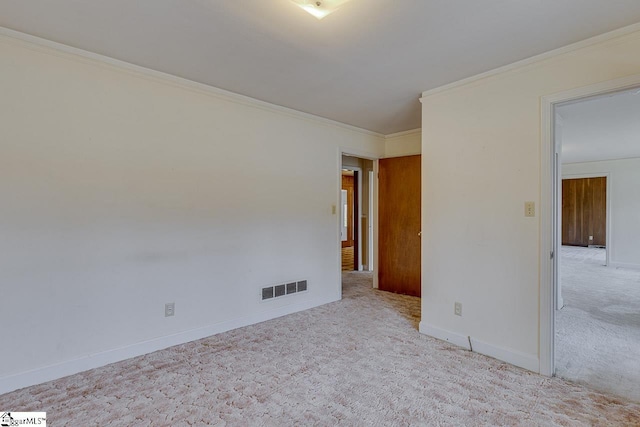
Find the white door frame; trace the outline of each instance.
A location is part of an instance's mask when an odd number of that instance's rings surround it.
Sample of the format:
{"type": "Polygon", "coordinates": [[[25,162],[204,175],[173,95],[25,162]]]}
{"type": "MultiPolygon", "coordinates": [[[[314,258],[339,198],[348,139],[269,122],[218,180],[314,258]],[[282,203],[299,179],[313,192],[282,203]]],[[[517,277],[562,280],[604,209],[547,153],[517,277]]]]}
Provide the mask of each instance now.
{"type": "MultiPolygon", "coordinates": [[[[358,197],[358,205],[357,207],[358,217],[356,217],[354,208],[353,222],[354,221],[353,227],[357,227],[358,231],[358,237],[356,242],[358,249],[358,255],[357,259],[354,259],[354,267],[359,271],[363,271],[362,258],[362,232],[361,228],[362,206],[362,192],[363,172],[362,168],[353,166],[346,165],[342,165],[341,171],[346,170],[357,172],[359,178],[357,184],[357,189],[356,189],[358,197]]],[[[357,156],[353,156],[357,158],[362,158],[357,156]]]]}
{"type": "MultiPolygon", "coordinates": [[[[369,182],[373,187],[374,198],[372,203],[373,207],[368,219],[373,225],[373,235],[369,237],[373,247],[373,253],[371,254],[374,264],[373,269],[368,269],[373,272],[373,287],[378,288],[377,266],[378,262],[378,229],[377,225],[378,205],[378,184],[376,179],[373,183],[369,182]]],[[[343,168],[342,160],[342,156],[349,156],[373,161],[373,172],[375,177],[377,177],[378,171],[378,161],[380,157],[374,153],[356,150],[348,148],[339,147],[337,152],[338,176],[341,176],[341,172],[343,168]]],[[[339,288],[341,292],[341,255],[339,250],[337,256],[337,261],[338,269],[337,269],[339,288]]],[[[338,213],[336,222],[337,230],[337,244],[340,245],[340,216],[338,213]]],[[[337,200],[340,200],[341,182],[341,178],[338,182],[337,200]]],[[[362,198],[360,195],[359,202],[361,203],[362,198]]],[[[361,249],[358,254],[361,258],[361,249]]],[[[359,233],[360,240],[362,233],[359,233]]]]}
{"type": "Polygon", "coordinates": [[[556,105],[562,103],[578,100],[631,89],[640,86],[640,74],[603,82],[550,95],[541,97],[541,130],[540,215],[539,294],[539,358],[540,362],[539,371],[542,375],[553,376],[555,372],[554,356],[555,310],[557,303],[556,285],[554,277],[558,264],[558,243],[554,236],[554,229],[557,225],[557,203],[553,196],[557,194],[554,190],[559,178],[556,173],[555,163],[554,118],[556,105]]]}

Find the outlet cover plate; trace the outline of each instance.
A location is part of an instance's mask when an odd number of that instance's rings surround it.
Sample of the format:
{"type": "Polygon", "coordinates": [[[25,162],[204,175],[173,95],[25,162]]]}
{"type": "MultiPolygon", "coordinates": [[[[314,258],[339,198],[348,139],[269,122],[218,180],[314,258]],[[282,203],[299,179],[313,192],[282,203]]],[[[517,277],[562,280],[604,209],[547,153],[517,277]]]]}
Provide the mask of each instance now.
{"type": "Polygon", "coordinates": [[[165,317],[167,317],[174,316],[175,312],[175,303],[171,302],[173,303],[166,303],[165,306],[165,317]]]}
{"type": "Polygon", "coordinates": [[[455,302],[454,307],[454,314],[458,316],[462,316],[462,304],[459,302],[455,302]]]}

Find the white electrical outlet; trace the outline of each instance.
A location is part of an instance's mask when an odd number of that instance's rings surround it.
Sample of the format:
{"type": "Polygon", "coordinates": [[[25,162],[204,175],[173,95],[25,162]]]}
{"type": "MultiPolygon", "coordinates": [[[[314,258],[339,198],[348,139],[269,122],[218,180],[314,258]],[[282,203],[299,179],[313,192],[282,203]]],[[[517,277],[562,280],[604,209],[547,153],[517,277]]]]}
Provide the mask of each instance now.
{"type": "Polygon", "coordinates": [[[462,316],[462,304],[459,302],[455,302],[454,307],[454,314],[458,316],[462,316]]]}
{"type": "Polygon", "coordinates": [[[166,303],[165,306],[165,317],[167,317],[174,316],[175,312],[175,303],[171,302],[173,303],[166,303]]]}
{"type": "Polygon", "coordinates": [[[527,201],[529,202],[525,202],[525,216],[528,217],[535,217],[535,202],[531,201],[527,201]]]}

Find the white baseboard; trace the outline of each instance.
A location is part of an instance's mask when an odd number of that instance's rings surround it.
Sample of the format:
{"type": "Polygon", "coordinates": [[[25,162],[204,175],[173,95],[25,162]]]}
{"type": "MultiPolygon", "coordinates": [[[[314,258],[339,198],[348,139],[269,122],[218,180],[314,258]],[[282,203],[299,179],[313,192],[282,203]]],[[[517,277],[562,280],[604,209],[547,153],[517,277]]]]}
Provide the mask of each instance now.
{"type": "Polygon", "coordinates": [[[539,360],[537,356],[522,353],[511,349],[505,348],[488,343],[456,333],[439,328],[420,322],[419,331],[424,334],[446,341],[458,346],[505,362],[537,373],[539,372],[539,360]],[[472,343],[470,348],[469,339],[472,343]]]}
{"type": "Polygon", "coordinates": [[[539,358],[537,356],[524,353],[515,350],[502,347],[471,338],[471,342],[473,349],[473,351],[508,363],[539,374],[540,368],[539,358]]]}
{"type": "Polygon", "coordinates": [[[610,261],[609,266],[613,268],[624,268],[629,269],[640,270],[640,264],[626,263],[615,262],[611,262],[610,261]]]}
{"type": "Polygon", "coordinates": [[[335,297],[334,298],[316,299],[294,304],[207,326],[145,341],[122,347],[80,357],[28,371],[10,375],[0,378],[0,395],[22,388],[42,383],[128,359],[217,334],[231,330],[269,320],[336,301],[335,297]]]}
{"type": "Polygon", "coordinates": [[[426,324],[421,321],[419,325],[419,331],[422,333],[444,341],[446,341],[463,348],[470,350],[469,341],[468,337],[466,336],[455,333],[426,324]]]}

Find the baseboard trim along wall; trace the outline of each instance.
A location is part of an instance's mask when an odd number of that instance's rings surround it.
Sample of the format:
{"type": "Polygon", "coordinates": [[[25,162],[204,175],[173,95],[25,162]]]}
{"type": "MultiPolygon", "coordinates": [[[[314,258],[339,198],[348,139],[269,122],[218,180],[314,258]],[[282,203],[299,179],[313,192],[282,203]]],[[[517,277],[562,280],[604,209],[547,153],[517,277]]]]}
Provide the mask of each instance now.
{"type": "Polygon", "coordinates": [[[289,305],[212,325],[182,332],[149,340],[123,347],[80,357],[52,365],[0,378],[0,394],[6,393],[26,387],[46,382],[128,359],[214,335],[231,330],[269,320],[336,301],[335,297],[334,298],[316,299],[289,305]]]}
{"type": "Polygon", "coordinates": [[[627,269],[640,270],[640,264],[624,263],[614,262],[610,262],[609,266],[613,268],[623,268],[627,269]]]}
{"type": "Polygon", "coordinates": [[[445,341],[449,342],[457,346],[462,347],[468,350],[471,350],[469,340],[467,336],[462,335],[426,324],[424,322],[420,322],[419,327],[419,331],[424,334],[445,341]]]}
{"type": "Polygon", "coordinates": [[[539,358],[535,356],[487,343],[476,339],[439,328],[420,322],[419,331],[424,334],[453,344],[471,351],[479,353],[534,372],[539,372],[539,358]]]}

